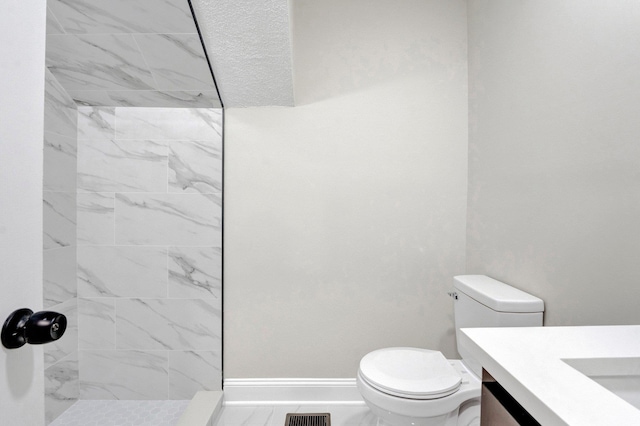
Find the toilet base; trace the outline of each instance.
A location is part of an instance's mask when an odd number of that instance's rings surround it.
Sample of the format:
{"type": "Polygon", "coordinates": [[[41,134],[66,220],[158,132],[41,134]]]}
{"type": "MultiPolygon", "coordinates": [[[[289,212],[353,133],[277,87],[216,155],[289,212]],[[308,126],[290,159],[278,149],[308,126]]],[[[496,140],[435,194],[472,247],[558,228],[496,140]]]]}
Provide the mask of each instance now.
{"type": "Polygon", "coordinates": [[[457,426],[458,411],[457,409],[447,414],[435,417],[423,418],[410,417],[384,410],[365,401],[371,411],[379,420],[376,426],[457,426]]]}

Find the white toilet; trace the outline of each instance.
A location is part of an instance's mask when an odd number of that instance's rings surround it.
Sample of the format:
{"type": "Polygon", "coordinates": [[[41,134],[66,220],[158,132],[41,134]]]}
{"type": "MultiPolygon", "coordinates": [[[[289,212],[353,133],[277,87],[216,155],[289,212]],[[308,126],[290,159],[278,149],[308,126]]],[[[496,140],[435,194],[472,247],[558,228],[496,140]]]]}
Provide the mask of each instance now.
{"type": "MultiPolygon", "coordinates": [[[[395,426],[475,426],[480,424],[481,365],[470,356],[464,345],[458,343],[457,348],[463,360],[448,360],[438,351],[417,348],[401,347],[380,349],[369,353],[362,358],[357,376],[357,386],[364,400],[374,414],[381,420],[380,424],[395,426]]],[[[454,305],[456,338],[461,328],[480,327],[505,327],[542,326],[544,306],[543,300],[484,275],[467,275],[454,277],[454,305]]]]}

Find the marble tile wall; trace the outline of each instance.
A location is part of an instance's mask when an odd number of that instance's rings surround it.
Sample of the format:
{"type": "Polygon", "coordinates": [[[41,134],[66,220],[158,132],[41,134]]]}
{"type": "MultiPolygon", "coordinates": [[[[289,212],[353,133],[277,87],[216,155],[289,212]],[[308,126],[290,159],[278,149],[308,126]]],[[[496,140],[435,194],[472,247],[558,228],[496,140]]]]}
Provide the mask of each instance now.
{"type": "Polygon", "coordinates": [[[221,275],[222,109],[93,107],[81,106],[78,110],[77,225],[77,278],[79,329],[79,390],[81,399],[190,399],[197,390],[221,390],[221,275]]]}
{"type": "Polygon", "coordinates": [[[68,317],[68,328],[62,339],[44,346],[45,378],[45,412],[47,424],[53,420],[77,400],[79,395],[78,378],[78,353],[76,262],[76,171],[77,147],[77,110],[76,105],[53,75],[46,69],[45,75],[44,176],[43,182],[44,224],[43,247],[43,305],[44,309],[60,312],[68,317]]]}
{"type": "Polygon", "coordinates": [[[46,64],[74,100],[83,105],[149,107],[220,107],[220,101],[187,0],[114,0],[101,2],[93,0],[48,0],[46,64]]]}

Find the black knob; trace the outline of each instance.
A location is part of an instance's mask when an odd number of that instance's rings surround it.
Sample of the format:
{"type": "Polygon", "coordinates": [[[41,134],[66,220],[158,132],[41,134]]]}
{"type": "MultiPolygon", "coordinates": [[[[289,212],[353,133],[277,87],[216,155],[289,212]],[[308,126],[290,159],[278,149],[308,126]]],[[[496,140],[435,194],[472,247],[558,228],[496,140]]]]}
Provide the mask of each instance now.
{"type": "Polygon", "coordinates": [[[41,311],[33,314],[31,316],[26,323],[25,328],[25,338],[27,343],[32,344],[42,344],[57,340],[63,335],[66,329],[67,323],[66,317],[62,314],[50,311],[41,311]]]}
{"type": "Polygon", "coordinates": [[[24,308],[14,311],[6,320],[2,328],[1,339],[3,346],[9,349],[14,349],[22,346],[27,343],[34,344],[42,344],[51,342],[59,339],[64,334],[67,324],[67,318],[62,314],[50,311],[42,311],[34,313],[29,309],[24,308]]]}

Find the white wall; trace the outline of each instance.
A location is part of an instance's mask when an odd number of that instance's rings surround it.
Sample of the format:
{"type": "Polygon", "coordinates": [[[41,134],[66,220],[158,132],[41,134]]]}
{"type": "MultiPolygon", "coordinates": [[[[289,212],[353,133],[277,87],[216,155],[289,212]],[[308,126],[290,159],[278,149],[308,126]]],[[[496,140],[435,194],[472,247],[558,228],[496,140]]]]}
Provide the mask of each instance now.
{"type": "Polygon", "coordinates": [[[586,2],[577,0],[475,0],[469,3],[470,134],[467,269],[469,273],[486,273],[539,296],[546,301],[545,325],[636,324],[640,321],[640,262],[640,119],[640,43],[640,3],[631,1],[586,2]]]}
{"type": "MultiPolygon", "coordinates": [[[[0,322],[16,309],[26,307],[36,310],[42,307],[42,210],[44,75],[46,3],[38,0],[22,2],[4,2],[0,16],[0,200],[0,292],[0,322]]],[[[11,424],[33,426],[44,423],[43,353],[40,347],[28,346],[15,350],[0,349],[0,418],[2,423],[10,420],[11,424]]]]}
{"type": "Polygon", "coordinates": [[[413,345],[437,348],[454,357],[452,302],[448,297],[453,275],[464,272],[467,132],[466,3],[462,1],[404,1],[400,7],[394,0],[326,1],[294,1],[292,14],[296,108],[227,109],[225,133],[225,276],[224,359],[225,377],[354,377],[359,359],[371,349],[395,345],[413,345]]]}

